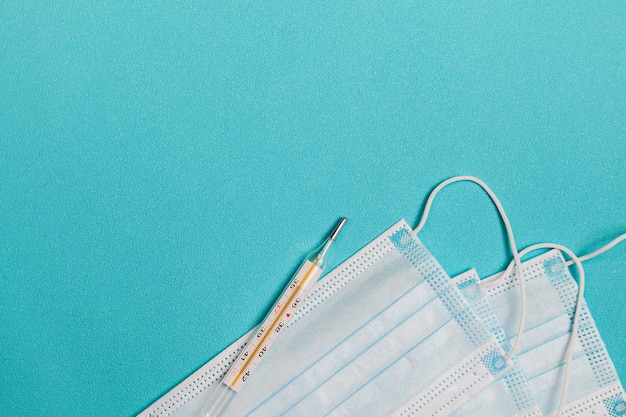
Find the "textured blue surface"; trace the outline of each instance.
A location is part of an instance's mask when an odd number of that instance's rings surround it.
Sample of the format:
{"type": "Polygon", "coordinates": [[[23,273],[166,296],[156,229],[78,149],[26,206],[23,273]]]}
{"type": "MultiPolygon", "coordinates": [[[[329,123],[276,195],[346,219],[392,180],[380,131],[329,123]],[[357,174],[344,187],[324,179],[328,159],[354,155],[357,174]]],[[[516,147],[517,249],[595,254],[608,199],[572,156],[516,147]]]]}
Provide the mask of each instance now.
{"type": "MultiPolygon", "coordinates": [[[[442,180],[456,174],[476,174],[492,187],[506,207],[520,245],[553,240],[583,254],[626,229],[626,2],[569,3],[472,1],[450,2],[213,2],[61,2],[5,1],[0,6],[0,394],[0,416],[133,416],[255,324],[276,296],[305,252],[317,244],[341,215],[350,219],[333,252],[332,268],[402,217],[415,224],[427,193],[442,180]]],[[[442,192],[421,238],[451,275],[475,265],[483,277],[501,268],[509,260],[496,212],[476,185],[458,184],[442,192]]],[[[623,380],[626,376],[626,244],[588,263],[587,301],[623,380]]]]}

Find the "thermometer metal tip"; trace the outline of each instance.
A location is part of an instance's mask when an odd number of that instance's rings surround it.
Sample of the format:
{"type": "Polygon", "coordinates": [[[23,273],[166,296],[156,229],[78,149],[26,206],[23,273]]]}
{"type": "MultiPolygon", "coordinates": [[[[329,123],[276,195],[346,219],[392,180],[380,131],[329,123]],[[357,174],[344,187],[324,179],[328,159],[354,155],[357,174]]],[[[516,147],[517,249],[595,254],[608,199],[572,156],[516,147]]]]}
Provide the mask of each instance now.
{"type": "Polygon", "coordinates": [[[347,220],[345,217],[342,217],[331,233],[328,238],[328,240],[333,241],[334,241],[341,230],[345,224],[347,220]]]}

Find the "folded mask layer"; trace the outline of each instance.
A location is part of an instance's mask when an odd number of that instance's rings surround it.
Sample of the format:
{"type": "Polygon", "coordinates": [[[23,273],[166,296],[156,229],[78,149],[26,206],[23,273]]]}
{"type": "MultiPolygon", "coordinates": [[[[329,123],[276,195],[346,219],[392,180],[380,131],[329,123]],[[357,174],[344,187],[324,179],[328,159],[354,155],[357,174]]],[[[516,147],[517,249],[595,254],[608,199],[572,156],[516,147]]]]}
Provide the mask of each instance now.
{"type": "MultiPolygon", "coordinates": [[[[325,277],[314,289],[245,389],[238,393],[229,410],[231,416],[276,416],[287,415],[310,416],[448,416],[503,374],[507,368],[500,345],[477,316],[456,286],[418,239],[411,237],[409,225],[400,221],[325,277]]],[[[220,379],[241,346],[235,346],[210,362],[143,412],[140,416],[193,416],[209,395],[214,383],[220,379]]]]}
{"type": "MultiPolygon", "coordinates": [[[[527,293],[527,318],[525,332],[517,356],[520,364],[528,379],[543,413],[547,416],[555,412],[558,407],[565,376],[565,355],[570,338],[578,291],[577,283],[569,272],[560,251],[553,250],[523,263],[522,267],[527,293]]],[[[613,417],[626,415],[626,395],[588,307],[583,303],[580,313],[579,327],[576,335],[574,355],[572,361],[565,409],[561,416],[582,417],[613,417]]],[[[515,338],[521,309],[518,287],[519,283],[517,275],[513,271],[496,280],[488,277],[489,285],[481,285],[509,341],[515,338]]]]}

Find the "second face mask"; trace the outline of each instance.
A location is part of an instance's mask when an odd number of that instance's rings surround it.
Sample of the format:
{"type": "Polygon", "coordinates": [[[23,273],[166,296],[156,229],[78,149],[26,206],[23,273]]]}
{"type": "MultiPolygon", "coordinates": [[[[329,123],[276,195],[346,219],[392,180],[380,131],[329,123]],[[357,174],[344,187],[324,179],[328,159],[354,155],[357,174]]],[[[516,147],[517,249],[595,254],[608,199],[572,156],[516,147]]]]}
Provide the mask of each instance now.
{"type": "MultiPolygon", "coordinates": [[[[565,265],[565,261],[559,251],[553,250],[523,263],[523,272],[527,290],[527,322],[521,346],[517,354],[520,363],[535,393],[537,401],[545,415],[556,412],[564,381],[568,377],[569,383],[563,417],[617,417],[626,415],[626,395],[593,319],[586,305],[582,305],[569,376],[565,374],[566,363],[565,352],[570,339],[578,291],[578,286],[565,265]]],[[[515,337],[521,309],[518,291],[519,282],[515,273],[508,273],[496,280],[489,278],[481,285],[509,340],[515,337]]]]}

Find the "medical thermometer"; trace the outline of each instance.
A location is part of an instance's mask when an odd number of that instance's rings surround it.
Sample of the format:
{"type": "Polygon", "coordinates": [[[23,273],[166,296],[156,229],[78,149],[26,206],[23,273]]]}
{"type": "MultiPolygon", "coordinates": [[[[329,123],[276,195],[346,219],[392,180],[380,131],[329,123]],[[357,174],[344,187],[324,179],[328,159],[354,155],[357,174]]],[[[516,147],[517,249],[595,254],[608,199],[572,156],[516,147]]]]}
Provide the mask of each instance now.
{"type": "Polygon", "coordinates": [[[308,293],[322,274],[327,264],[327,256],[329,249],[346,222],[346,218],[342,218],[327,238],[324,243],[308,254],[299,268],[272,308],[259,326],[225,376],[215,389],[209,400],[200,412],[200,417],[220,417],[236,394],[241,390],[279,336],[288,324],[308,293]]]}

